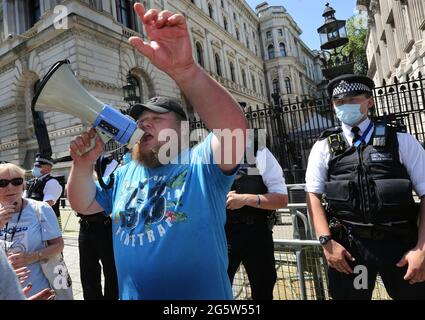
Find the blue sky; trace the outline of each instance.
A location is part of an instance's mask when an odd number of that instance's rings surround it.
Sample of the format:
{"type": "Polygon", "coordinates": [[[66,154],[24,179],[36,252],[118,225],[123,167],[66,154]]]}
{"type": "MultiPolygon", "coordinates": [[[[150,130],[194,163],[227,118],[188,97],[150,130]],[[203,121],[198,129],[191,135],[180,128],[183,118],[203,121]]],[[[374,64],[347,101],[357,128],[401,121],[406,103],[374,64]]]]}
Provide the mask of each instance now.
{"type": "MultiPolygon", "coordinates": [[[[302,40],[312,49],[320,49],[320,41],[318,33],[317,35],[317,30],[324,22],[322,15],[327,1],[336,11],[336,18],[345,20],[352,16],[355,12],[356,0],[278,0],[265,0],[271,5],[283,5],[296,22],[303,32],[301,36],[302,40]]],[[[249,5],[255,10],[255,6],[256,6],[264,1],[259,0],[246,0],[249,5]]]]}

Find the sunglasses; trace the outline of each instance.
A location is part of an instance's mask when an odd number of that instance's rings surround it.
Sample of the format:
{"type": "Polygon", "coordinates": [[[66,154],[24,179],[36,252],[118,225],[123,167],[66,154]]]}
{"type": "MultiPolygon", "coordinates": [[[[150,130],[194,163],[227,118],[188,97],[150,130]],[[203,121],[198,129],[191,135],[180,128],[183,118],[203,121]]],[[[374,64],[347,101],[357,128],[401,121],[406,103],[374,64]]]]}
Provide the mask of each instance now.
{"type": "Polygon", "coordinates": [[[6,179],[0,179],[0,188],[3,188],[8,186],[10,182],[13,186],[18,186],[23,184],[24,179],[22,178],[15,178],[10,180],[6,179]]]}

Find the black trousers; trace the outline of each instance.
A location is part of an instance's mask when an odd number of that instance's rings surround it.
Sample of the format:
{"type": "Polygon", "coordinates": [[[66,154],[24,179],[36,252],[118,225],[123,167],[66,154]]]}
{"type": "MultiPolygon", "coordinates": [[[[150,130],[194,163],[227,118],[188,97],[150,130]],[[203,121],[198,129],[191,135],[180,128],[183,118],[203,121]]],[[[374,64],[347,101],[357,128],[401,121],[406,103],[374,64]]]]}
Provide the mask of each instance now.
{"type": "Polygon", "coordinates": [[[228,270],[228,275],[232,284],[235,275],[242,262],[247,273],[251,288],[252,296],[253,300],[273,300],[273,291],[277,276],[275,267],[274,250],[272,231],[268,228],[267,223],[257,223],[250,225],[239,223],[236,224],[228,222],[225,227],[228,244],[229,263],[228,270]]]}
{"type": "Polygon", "coordinates": [[[108,218],[104,221],[89,222],[83,219],[80,220],[79,244],[80,264],[80,274],[83,291],[84,300],[118,300],[118,284],[113,252],[112,237],[112,226],[111,219],[108,218]],[[101,260],[105,281],[104,294],[102,293],[101,280],[101,266],[99,262],[101,260]]]}
{"type": "Polygon", "coordinates": [[[416,245],[416,239],[414,236],[410,239],[396,239],[378,240],[366,239],[355,237],[351,242],[351,246],[347,238],[339,239],[334,239],[345,247],[356,260],[349,263],[353,270],[357,266],[363,266],[366,268],[358,267],[358,273],[349,275],[339,272],[331,267],[328,272],[330,294],[334,300],[371,300],[377,275],[379,272],[390,298],[397,300],[421,300],[425,299],[425,282],[410,285],[409,282],[403,279],[407,270],[407,266],[400,268],[396,265],[406,253],[416,245]],[[361,276],[366,274],[363,270],[367,270],[367,280],[363,283],[361,276]]]}

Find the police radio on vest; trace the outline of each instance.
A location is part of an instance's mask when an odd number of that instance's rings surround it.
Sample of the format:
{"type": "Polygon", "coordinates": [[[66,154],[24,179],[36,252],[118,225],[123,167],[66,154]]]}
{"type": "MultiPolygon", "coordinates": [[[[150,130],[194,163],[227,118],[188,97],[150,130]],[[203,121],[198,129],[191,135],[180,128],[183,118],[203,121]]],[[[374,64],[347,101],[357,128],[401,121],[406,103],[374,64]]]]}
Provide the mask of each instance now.
{"type": "Polygon", "coordinates": [[[123,145],[128,145],[128,148],[132,148],[140,139],[144,133],[133,119],[99,100],[88,92],[75,77],[70,68],[70,63],[67,59],[55,63],[51,68],[43,79],[32,101],[35,111],[48,111],[66,113],[79,118],[84,122],[91,124],[96,130],[104,143],[112,139],[123,145]]]}

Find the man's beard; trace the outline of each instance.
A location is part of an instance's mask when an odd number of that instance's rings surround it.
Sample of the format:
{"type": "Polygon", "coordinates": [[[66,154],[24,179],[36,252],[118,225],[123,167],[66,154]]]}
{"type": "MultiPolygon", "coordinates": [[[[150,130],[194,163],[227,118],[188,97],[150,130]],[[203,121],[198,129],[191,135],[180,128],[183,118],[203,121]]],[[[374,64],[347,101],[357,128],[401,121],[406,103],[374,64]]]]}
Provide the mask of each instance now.
{"type": "Polygon", "coordinates": [[[148,168],[156,168],[160,166],[161,166],[161,164],[158,158],[158,151],[161,145],[157,145],[150,150],[146,151],[142,151],[140,145],[138,145],[139,151],[139,156],[137,160],[138,161],[144,166],[148,168]]]}
{"type": "MultiPolygon", "coordinates": [[[[179,135],[177,143],[177,150],[173,149],[177,153],[167,154],[166,158],[160,159],[160,149],[170,141],[164,142],[160,142],[155,145],[152,149],[148,150],[144,150],[140,143],[139,143],[134,147],[137,148],[133,154],[133,159],[139,162],[144,166],[151,169],[156,168],[160,166],[168,164],[170,160],[170,158],[173,159],[179,155],[181,147],[181,139],[179,135]]],[[[163,152],[161,156],[164,156],[163,152]]]]}

